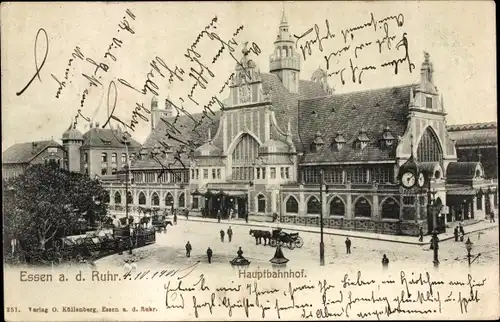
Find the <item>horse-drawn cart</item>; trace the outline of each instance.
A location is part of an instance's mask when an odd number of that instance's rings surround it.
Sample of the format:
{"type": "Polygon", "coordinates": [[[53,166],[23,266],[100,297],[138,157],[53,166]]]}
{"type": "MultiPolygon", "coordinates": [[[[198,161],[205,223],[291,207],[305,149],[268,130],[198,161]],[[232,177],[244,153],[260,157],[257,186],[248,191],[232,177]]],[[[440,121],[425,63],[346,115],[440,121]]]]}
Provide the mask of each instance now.
{"type": "Polygon", "coordinates": [[[290,249],[294,249],[295,247],[300,248],[302,247],[304,243],[302,238],[299,235],[299,233],[286,233],[281,230],[282,229],[277,229],[272,231],[270,242],[269,244],[273,247],[274,247],[279,244],[281,246],[285,246],[289,248],[290,249]]]}

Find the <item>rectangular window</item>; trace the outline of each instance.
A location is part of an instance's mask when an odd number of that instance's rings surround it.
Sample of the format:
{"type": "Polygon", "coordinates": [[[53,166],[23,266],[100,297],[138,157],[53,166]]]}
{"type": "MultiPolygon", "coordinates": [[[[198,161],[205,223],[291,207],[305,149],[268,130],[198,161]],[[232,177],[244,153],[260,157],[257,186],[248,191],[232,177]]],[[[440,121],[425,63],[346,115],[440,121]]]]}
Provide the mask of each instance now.
{"type": "Polygon", "coordinates": [[[193,198],[192,209],[198,209],[199,207],[199,198],[198,196],[194,196],[193,198]]]}
{"type": "Polygon", "coordinates": [[[88,153],[84,153],[84,162],[87,163],[88,161],[88,153]]]}
{"type": "Polygon", "coordinates": [[[101,171],[102,176],[103,175],[107,175],[107,168],[102,168],[101,171]]]}
{"type": "Polygon", "coordinates": [[[221,169],[217,169],[217,179],[221,179],[221,169]]]}
{"type": "Polygon", "coordinates": [[[290,179],[290,169],[291,168],[287,167],[285,169],[285,177],[286,179],[290,179]]]}
{"type": "Polygon", "coordinates": [[[432,109],[432,97],[426,97],[426,108],[432,109]]]}
{"type": "Polygon", "coordinates": [[[112,160],[110,161],[114,164],[118,163],[117,162],[117,156],[114,152],[112,155],[112,160]]]}
{"type": "Polygon", "coordinates": [[[346,169],[347,179],[349,182],[354,183],[366,183],[366,169],[362,167],[351,167],[346,169]]]}
{"type": "Polygon", "coordinates": [[[212,179],[216,179],[216,169],[212,169],[212,179]]]}
{"type": "Polygon", "coordinates": [[[280,167],[280,175],[281,179],[284,179],[285,177],[285,172],[284,167],[280,167]]]}
{"type": "Polygon", "coordinates": [[[260,168],[256,168],[256,174],[257,172],[256,177],[256,179],[260,179],[261,178],[261,174],[259,173],[261,173],[261,169],[260,168]]]}
{"type": "Polygon", "coordinates": [[[203,177],[204,179],[208,179],[208,169],[203,169],[203,177]]]}
{"type": "Polygon", "coordinates": [[[121,158],[121,163],[124,164],[126,163],[127,157],[125,153],[122,153],[121,158]]]}
{"type": "Polygon", "coordinates": [[[262,168],[262,179],[266,179],[266,168],[262,168]]]}
{"type": "Polygon", "coordinates": [[[198,181],[199,177],[199,169],[197,169],[195,170],[196,174],[196,178],[198,181]]]}
{"type": "Polygon", "coordinates": [[[102,153],[101,156],[101,162],[106,163],[107,161],[107,153],[102,153]]]}
{"type": "Polygon", "coordinates": [[[271,179],[275,179],[276,177],[276,169],[275,167],[271,167],[270,169],[270,173],[271,179]]]}
{"type": "Polygon", "coordinates": [[[195,173],[194,169],[191,169],[191,179],[194,179],[195,177],[195,173]]]}

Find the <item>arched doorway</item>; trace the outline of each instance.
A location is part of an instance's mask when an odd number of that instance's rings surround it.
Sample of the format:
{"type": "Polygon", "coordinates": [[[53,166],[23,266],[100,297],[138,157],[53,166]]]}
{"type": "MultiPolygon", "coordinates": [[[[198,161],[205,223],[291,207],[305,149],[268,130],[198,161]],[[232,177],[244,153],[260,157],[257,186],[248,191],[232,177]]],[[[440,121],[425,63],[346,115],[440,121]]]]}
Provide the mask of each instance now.
{"type": "Polygon", "coordinates": [[[158,195],[155,191],[152,195],[151,200],[151,205],[154,206],[159,206],[160,204],[160,200],[158,195]]]}
{"type": "Polygon", "coordinates": [[[365,217],[370,218],[371,216],[371,206],[367,199],[363,197],[361,197],[356,201],[354,209],[354,216],[357,217],[365,217]]]}
{"type": "Polygon", "coordinates": [[[331,200],[330,205],[330,216],[345,216],[345,207],[344,203],[341,198],[337,197],[335,197],[331,200]]]}
{"type": "Polygon", "coordinates": [[[384,219],[399,219],[400,217],[400,207],[398,203],[392,198],[388,198],[383,201],[383,203],[381,209],[381,217],[384,219]]]}
{"type": "Polygon", "coordinates": [[[258,213],[265,213],[266,211],[266,201],[265,197],[261,194],[260,193],[257,197],[257,207],[258,213]]]}
{"type": "Polygon", "coordinates": [[[185,194],[183,193],[181,193],[178,198],[178,207],[180,208],[185,207],[185,194]]]}
{"type": "Polygon", "coordinates": [[[114,196],[114,203],[117,205],[121,204],[121,196],[120,192],[117,191],[114,196]]]}
{"type": "Polygon", "coordinates": [[[297,214],[298,212],[298,203],[295,197],[293,196],[291,196],[287,199],[286,204],[286,213],[290,213],[297,214]]]}
{"type": "Polygon", "coordinates": [[[146,205],[146,198],[145,194],[141,191],[139,194],[138,201],[140,206],[141,205],[146,205]]]}
{"type": "Polygon", "coordinates": [[[319,201],[315,196],[311,196],[308,201],[307,204],[307,214],[320,214],[321,210],[321,205],[319,201]]]}
{"type": "Polygon", "coordinates": [[[165,197],[165,206],[166,204],[167,208],[169,208],[173,207],[174,203],[174,199],[171,193],[169,191],[165,197]]]}

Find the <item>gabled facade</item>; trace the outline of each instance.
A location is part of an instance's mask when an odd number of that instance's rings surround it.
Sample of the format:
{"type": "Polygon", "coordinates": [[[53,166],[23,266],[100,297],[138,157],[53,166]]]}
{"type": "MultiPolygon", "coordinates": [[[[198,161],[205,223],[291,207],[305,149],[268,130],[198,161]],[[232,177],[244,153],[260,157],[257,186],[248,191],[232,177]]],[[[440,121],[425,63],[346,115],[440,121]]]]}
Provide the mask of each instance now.
{"type": "MultiPolygon", "coordinates": [[[[323,213],[326,227],[397,234],[417,234],[420,226],[426,227],[432,220],[427,211],[429,189],[433,191],[435,203],[445,207],[439,207],[439,222],[463,220],[465,207],[472,207],[472,200],[456,198],[455,187],[447,188],[446,176],[449,165],[458,163],[456,151],[447,129],[443,99],[434,83],[432,63],[429,54],[425,54],[418,83],[359,92],[336,94],[328,84],[326,71],[316,70],[309,81],[300,80],[301,63],[290,36],[289,24],[283,13],[269,64],[270,73],[262,73],[247,53],[235,68],[224,110],[212,113],[172,116],[168,104],[160,110],[155,98],[152,102],[152,129],[131,169],[133,181],[129,191],[133,206],[188,208],[193,215],[214,216],[220,211],[223,217],[233,208],[239,217],[279,214],[282,222],[319,226],[319,213],[323,213]],[[428,185],[419,189],[402,189],[397,181],[400,169],[412,157],[426,174],[428,185]],[[324,182],[320,182],[320,172],[324,172],[324,182]],[[171,126],[175,119],[175,132],[171,126]]],[[[124,183],[107,183],[111,193],[112,207],[124,209],[124,183]]],[[[474,182],[466,180],[455,183],[477,192],[478,184],[489,187],[489,192],[496,191],[495,185],[484,182],[481,174],[474,182]]]]}

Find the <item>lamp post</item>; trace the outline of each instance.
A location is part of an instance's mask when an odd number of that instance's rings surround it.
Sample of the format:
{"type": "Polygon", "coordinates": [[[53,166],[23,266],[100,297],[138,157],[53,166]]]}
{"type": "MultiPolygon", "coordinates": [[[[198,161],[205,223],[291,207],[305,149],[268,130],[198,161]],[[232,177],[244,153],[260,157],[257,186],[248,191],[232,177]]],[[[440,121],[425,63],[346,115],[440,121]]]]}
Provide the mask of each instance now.
{"type": "Polygon", "coordinates": [[[467,255],[468,261],[468,265],[471,266],[471,256],[472,258],[471,252],[473,244],[470,240],[469,236],[467,240],[465,243],[466,249],[468,254],[467,255]]]}
{"type": "Polygon", "coordinates": [[[433,253],[434,257],[433,262],[436,267],[439,265],[438,253],[439,245],[439,239],[437,235],[438,233],[436,229],[434,229],[432,233],[432,239],[431,244],[433,249],[433,253]]]}
{"type": "Polygon", "coordinates": [[[437,214],[433,206],[434,197],[437,192],[436,190],[431,189],[430,179],[428,181],[427,197],[428,201],[427,207],[428,209],[428,213],[431,212],[432,214],[432,226],[429,232],[432,232],[437,229],[437,214]]]}
{"type": "Polygon", "coordinates": [[[320,171],[320,265],[324,267],[324,241],[323,230],[324,226],[323,221],[323,191],[324,175],[324,171],[322,168],[320,171]]]}

